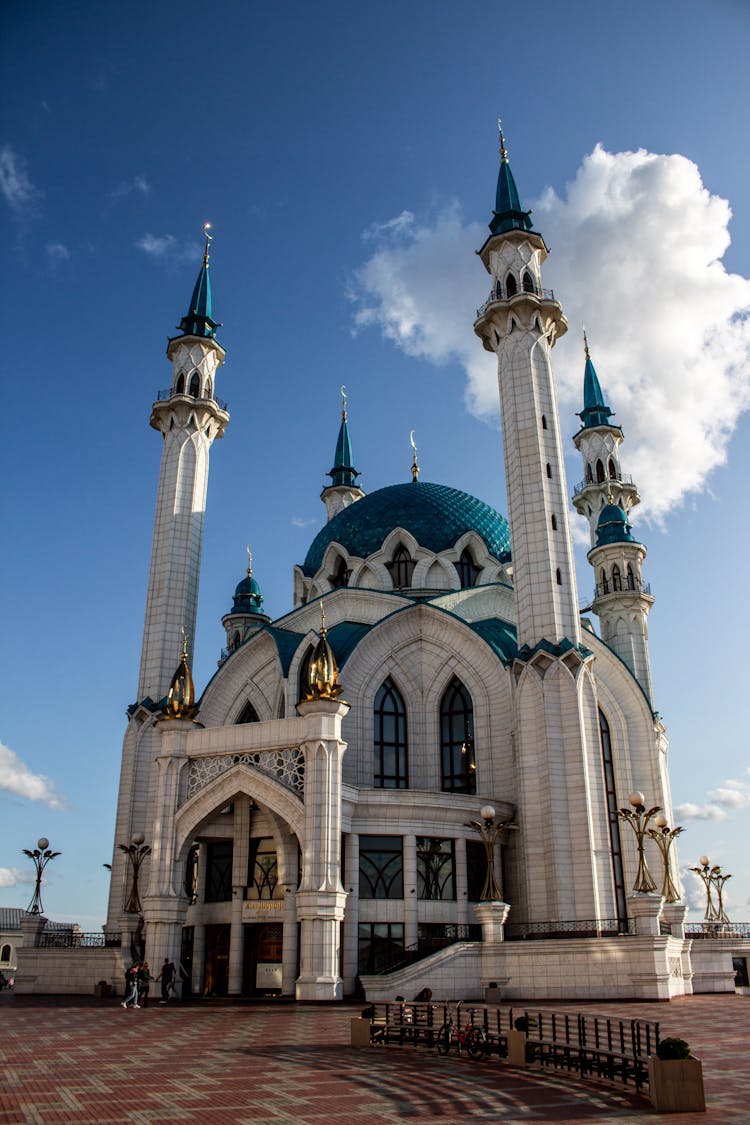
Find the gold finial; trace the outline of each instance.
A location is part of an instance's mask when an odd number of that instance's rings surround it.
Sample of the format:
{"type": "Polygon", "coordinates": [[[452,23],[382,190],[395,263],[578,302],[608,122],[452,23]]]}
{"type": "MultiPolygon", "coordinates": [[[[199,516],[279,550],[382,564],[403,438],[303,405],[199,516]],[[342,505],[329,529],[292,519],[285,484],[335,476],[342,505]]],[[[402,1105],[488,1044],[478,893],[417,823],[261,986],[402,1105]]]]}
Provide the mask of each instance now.
{"type": "Polygon", "coordinates": [[[327,637],[324,606],[320,600],[321,620],[319,639],[311,658],[307,675],[307,683],[304,697],[305,701],[325,699],[334,700],[338,698],[341,689],[338,680],[338,669],[334,655],[327,637]]]}
{"type": "Polygon", "coordinates": [[[321,614],[321,622],[320,635],[325,636],[327,632],[326,625],[326,621],[324,605],[322,599],[319,602],[321,614]]]}
{"type": "Polygon", "coordinates": [[[590,359],[590,354],[586,330],[584,325],[582,325],[583,331],[584,347],[586,361],[590,359]]]}
{"type": "Polygon", "coordinates": [[[213,236],[209,232],[211,225],[210,221],[203,224],[203,231],[205,239],[204,253],[203,258],[203,266],[206,267],[209,265],[209,257],[210,243],[213,236]]]}
{"type": "Polygon", "coordinates": [[[505,141],[503,132],[501,119],[498,116],[497,122],[499,133],[501,163],[508,163],[507,153],[505,146],[505,141]]]}
{"type": "Polygon", "coordinates": [[[180,663],[171,681],[164,710],[165,719],[192,719],[196,711],[194,684],[187,657],[187,633],[182,625],[182,650],[180,663]]]}
{"type": "Polygon", "coordinates": [[[252,553],[251,549],[249,545],[246,546],[247,556],[247,577],[252,577],[252,553]]]}
{"type": "Polygon", "coordinates": [[[340,388],[340,392],[342,399],[342,421],[345,422],[347,421],[347,400],[346,387],[342,384],[340,388]]]}
{"type": "Polygon", "coordinates": [[[417,484],[419,477],[419,467],[417,459],[417,447],[414,440],[414,429],[410,433],[410,442],[413,452],[413,457],[411,469],[412,478],[412,482],[417,484]]]}
{"type": "Polygon", "coordinates": [[[607,505],[612,506],[615,504],[615,500],[610,488],[608,489],[607,498],[607,505]]]}

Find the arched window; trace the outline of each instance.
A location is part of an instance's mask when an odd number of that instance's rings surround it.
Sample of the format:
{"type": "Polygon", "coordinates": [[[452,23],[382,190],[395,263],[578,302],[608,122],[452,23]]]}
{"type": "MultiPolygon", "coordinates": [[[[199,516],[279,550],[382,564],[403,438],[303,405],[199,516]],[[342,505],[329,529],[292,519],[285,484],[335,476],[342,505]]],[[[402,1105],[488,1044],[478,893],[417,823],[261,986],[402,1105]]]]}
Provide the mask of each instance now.
{"type": "Polygon", "coordinates": [[[609,593],[609,584],[608,580],[607,575],[603,567],[600,571],[600,588],[598,592],[601,594],[605,594],[609,593]]]}
{"type": "Polygon", "coordinates": [[[250,723],[256,723],[260,721],[257,712],[251,702],[247,701],[235,721],[235,725],[250,723]]]}
{"type": "Polygon", "coordinates": [[[611,738],[609,724],[603,712],[599,710],[599,725],[609,828],[612,870],[615,898],[615,905],[619,931],[626,934],[628,927],[625,888],[617,797],[615,787],[615,779],[611,738]]]}
{"type": "Polygon", "coordinates": [[[620,567],[615,563],[612,568],[612,587],[613,591],[622,591],[622,581],[620,567]]]}
{"type": "Polygon", "coordinates": [[[346,560],[343,556],[339,556],[338,560],[331,575],[329,575],[329,581],[333,589],[345,587],[348,583],[350,572],[347,566],[346,560]]]}
{"type": "Polygon", "coordinates": [[[543,413],[541,416],[541,421],[542,429],[546,430],[548,428],[547,426],[547,422],[546,417],[543,413]]]}
{"type": "Polygon", "coordinates": [[[442,791],[472,794],[476,793],[476,766],[473,730],[473,709],[470,696],[463,684],[455,676],[443,695],[440,706],[441,759],[442,791]]]}
{"type": "Polygon", "coordinates": [[[480,568],[476,566],[472,555],[469,549],[465,548],[462,552],[456,567],[461,587],[466,588],[473,587],[476,583],[480,572],[480,568]]]}
{"type": "Polygon", "coordinates": [[[10,944],[4,944],[0,950],[0,962],[9,963],[11,958],[11,948],[10,944]]]}
{"type": "Polygon", "coordinates": [[[307,650],[303,659],[300,665],[298,680],[298,700],[304,700],[308,690],[308,681],[310,665],[314,650],[311,644],[307,650]]]}
{"type": "Polygon", "coordinates": [[[193,397],[199,397],[200,391],[200,380],[198,372],[194,371],[190,379],[189,394],[193,397]]]}
{"type": "Polygon", "coordinates": [[[555,514],[551,514],[551,530],[556,531],[557,529],[557,523],[555,514]]]}
{"type": "Polygon", "coordinates": [[[175,394],[183,394],[185,389],[185,378],[184,373],[180,373],[177,379],[175,387],[175,394]]]}
{"type": "Polygon", "coordinates": [[[236,650],[240,646],[241,642],[241,637],[240,633],[237,629],[233,634],[232,641],[232,651],[236,650]]]}
{"type": "Polygon", "coordinates": [[[593,483],[593,473],[591,465],[587,463],[586,470],[586,483],[593,483]]]}
{"type": "Polygon", "coordinates": [[[608,461],[608,469],[609,479],[613,480],[617,480],[617,472],[615,464],[611,456],[608,461]]]}
{"type": "Polygon", "coordinates": [[[551,479],[552,477],[552,471],[551,464],[547,462],[546,467],[546,472],[547,478],[551,479]]]}
{"type": "Polygon", "coordinates": [[[411,558],[406,548],[401,544],[396,548],[391,562],[386,564],[391,576],[394,588],[397,589],[402,589],[410,587],[413,573],[416,564],[411,558]]]}
{"type": "Polygon", "coordinates": [[[632,567],[628,562],[627,567],[626,575],[627,589],[633,591],[636,587],[634,575],[632,567]]]}
{"type": "Polygon", "coordinates": [[[529,271],[527,270],[523,272],[522,283],[524,292],[535,292],[535,286],[534,281],[529,271]]]}
{"type": "Polygon", "coordinates": [[[507,297],[509,298],[515,295],[518,291],[516,278],[512,273],[508,273],[506,280],[506,287],[507,297]]]}
{"type": "Polygon", "coordinates": [[[556,585],[562,585],[562,576],[560,568],[556,568],[556,585]]]}
{"type": "Polygon", "coordinates": [[[209,378],[206,383],[205,393],[205,397],[210,399],[212,396],[212,384],[209,378]]]}
{"type": "Polygon", "coordinates": [[[596,463],[596,479],[597,483],[601,483],[605,481],[606,477],[604,467],[602,462],[599,458],[596,463]]]}
{"type": "Polygon", "coordinates": [[[499,278],[496,282],[494,292],[495,299],[498,300],[502,299],[502,289],[501,284],[499,278]]]}
{"type": "Polygon", "coordinates": [[[374,786],[380,788],[395,788],[402,789],[408,787],[408,758],[406,710],[403,698],[389,676],[381,686],[376,695],[374,705],[374,786]]]}

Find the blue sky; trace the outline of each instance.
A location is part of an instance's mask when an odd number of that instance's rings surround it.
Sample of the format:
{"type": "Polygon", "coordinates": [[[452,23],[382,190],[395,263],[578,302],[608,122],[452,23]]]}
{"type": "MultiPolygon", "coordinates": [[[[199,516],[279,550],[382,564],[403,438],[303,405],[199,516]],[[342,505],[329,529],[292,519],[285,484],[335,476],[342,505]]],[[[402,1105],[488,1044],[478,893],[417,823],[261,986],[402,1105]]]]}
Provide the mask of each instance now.
{"type": "MultiPolygon", "coordinates": [[[[103,917],[125,709],[135,694],[160,444],[148,423],[150,402],[171,377],[163,348],[187,306],[199,260],[201,223],[213,222],[212,284],[227,360],[216,386],[232,414],[226,437],[212,449],[195,671],[201,685],[212,675],[223,640],[221,625],[250,544],[270,615],[291,608],[292,572],[325,517],[318,496],[334,453],[341,383],[347,386],[355,456],[366,491],[409,477],[409,430],[415,429],[424,478],[460,486],[506,511],[501,448],[489,376],[470,324],[487,287],[476,249],[490,217],[497,166],[496,116],[502,114],[515,179],[552,251],[544,277],[562,300],[572,330],[555,350],[564,430],[573,433],[583,366],[579,324],[585,318],[601,382],[626,436],[622,465],[636,476],[644,500],[637,530],[650,549],[644,569],[657,599],[650,621],[656,703],[670,731],[673,798],[686,828],[679,851],[684,864],[705,852],[731,872],[730,914],[747,918],[750,883],[745,857],[750,803],[750,756],[743,724],[744,652],[750,625],[746,584],[749,371],[750,221],[746,135],[748,7],[742,0],[611,4],[539,2],[529,9],[496,3],[305,3],[57,4],[31,1],[3,12],[0,220],[4,251],[4,525],[0,715],[0,905],[26,905],[22,850],[44,833],[63,854],[49,869],[46,911],[95,929],[103,917]]],[[[577,562],[582,602],[593,584],[583,548],[577,562]]],[[[583,476],[572,444],[567,470],[571,486],[583,476]]]]}

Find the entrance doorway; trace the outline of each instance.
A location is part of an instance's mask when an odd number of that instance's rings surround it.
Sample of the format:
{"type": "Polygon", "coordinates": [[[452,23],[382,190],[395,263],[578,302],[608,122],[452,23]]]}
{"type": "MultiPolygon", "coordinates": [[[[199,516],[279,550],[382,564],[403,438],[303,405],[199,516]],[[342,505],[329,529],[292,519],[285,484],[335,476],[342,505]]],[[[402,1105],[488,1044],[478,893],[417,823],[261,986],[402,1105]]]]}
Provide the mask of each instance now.
{"type": "Polygon", "coordinates": [[[282,985],[283,923],[270,923],[246,924],[244,930],[243,995],[279,995],[282,985]]]}
{"type": "Polygon", "coordinates": [[[230,940],[230,926],[226,924],[215,924],[205,926],[205,971],[204,994],[212,996],[226,996],[228,992],[228,975],[230,940]]]}

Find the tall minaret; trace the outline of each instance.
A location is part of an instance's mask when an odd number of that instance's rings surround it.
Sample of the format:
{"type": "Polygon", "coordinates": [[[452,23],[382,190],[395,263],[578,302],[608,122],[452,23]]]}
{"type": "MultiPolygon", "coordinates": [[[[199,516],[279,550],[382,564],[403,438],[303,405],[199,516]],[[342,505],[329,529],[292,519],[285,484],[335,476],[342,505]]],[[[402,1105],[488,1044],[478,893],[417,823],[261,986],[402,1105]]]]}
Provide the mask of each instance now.
{"type": "Polygon", "coordinates": [[[331,476],[331,484],[323,489],[321,497],[326,506],[329,521],[339,512],[355,501],[361,499],[365,494],[357,484],[355,479],[361,475],[354,467],[352,447],[348,429],[347,414],[347,398],[343,384],[341,388],[342,404],[341,421],[334,458],[334,465],[327,475],[331,476]]]}
{"type": "Polygon", "coordinates": [[[584,331],[585,370],[584,375],[584,408],[579,414],[582,426],[572,439],[582,456],[584,478],[576,487],[572,502],[577,512],[589,520],[592,547],[596,544],[598,517],[610,497],[628,514],[641,500],[631,477],[622,474],[620,464],[620,446],[623,440],[623,432],[619,426],[610,422],[613,412],[606,404],[590,353],[587,336],[584,331]]]}
{"type": "Polygon", "coordinates": [[[497,354],[506,479],[517,612],[518,647],[534,648],[542,639],[557,644],[566,638],[575,645],[581,641],[572,545],[567,512],[567,493],[556,395],[550,352],[557,338],[568,329],[561,307],[551,291],[542,289],[541,266],[548,253],[543,237],[533,230],[529,212],[523,210],[508,160],[501,127],[500,132],[500,164],[495,208],[488,238],[479,253],[493,283],[489,298],[479,311],[474,327],[486,350],[497,354]]]}
{"type": "Polygon", "coordinates": [[[150,425],[162,433],[163,443],[148,586],[137,701],[150,697],[156,703],[166,696],[174,670],[180,660],[181,631],[184,627],[191,646],[194,642],[202,539],[209,466],[209,450],[214,438],[222,437],[229,418],[225,404],[214,397],[216,373],[226,354],[214,337],[219,324],[213,320],[209,259],[210,237],[206,223],[203,261],[193,292],[188,313],[180,320],[180,335],[168,340],[167,355],[173,366],[172,386],[153,403],[150,425]]]}

